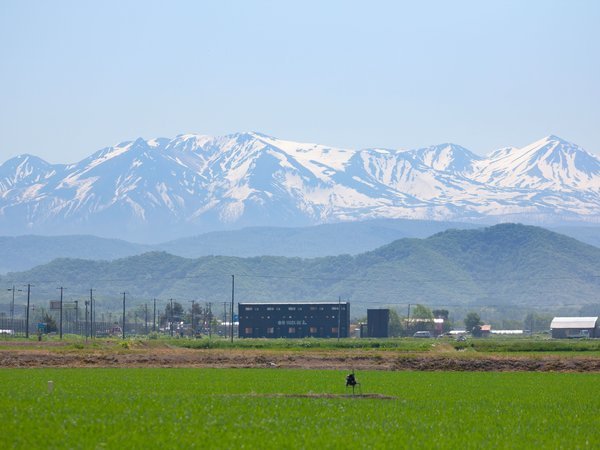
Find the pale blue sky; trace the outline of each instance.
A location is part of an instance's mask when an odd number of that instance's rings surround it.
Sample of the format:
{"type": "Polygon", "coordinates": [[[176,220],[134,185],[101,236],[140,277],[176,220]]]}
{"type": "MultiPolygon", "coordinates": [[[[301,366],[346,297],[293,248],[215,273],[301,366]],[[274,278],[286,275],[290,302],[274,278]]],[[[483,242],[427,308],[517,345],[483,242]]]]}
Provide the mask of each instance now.
{"type": "Polygon", "coordinates": [[[600,155],[600,2],[596,1],[292,1],[48,1],[0,0],[0,162],[21,153],[33,153],[52,162],[74,162],[107,145],[139,137],[168,137],[191,132],[215,135],[254,130],[287,139],[353,148],[372,147],[411,148],[451,141],[483,154],[506,145],[522,146],[549,134],[556,134],[600,155]]]}

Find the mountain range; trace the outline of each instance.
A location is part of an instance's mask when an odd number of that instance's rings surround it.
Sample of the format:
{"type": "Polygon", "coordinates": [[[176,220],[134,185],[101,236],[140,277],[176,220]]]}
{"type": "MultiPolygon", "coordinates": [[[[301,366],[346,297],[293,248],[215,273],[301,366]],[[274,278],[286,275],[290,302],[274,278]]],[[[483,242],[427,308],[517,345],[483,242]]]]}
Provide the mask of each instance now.
{"type": "Polygon", "coordinates": [[[87,234],[133,240],[137,242],[157,242],[205,232],[254,226],[291,227],[382,218],[394,218],[485,223],[509,221],[553,225],[577,223],[600,224],[600,160],[578,146],[555,136],[549,136],[522,148],[506,147],[483,158],[456,144],[444,144],[413,150],[368,149],[354,150],[287,141],[257,133],[239,133],[220,137],[190,134],[174,138],[140,139],[105,148],[74,164],[51,164],[33,155],[23,155],[10,159],[0,166],[0,235],[42,234],[46,235],[87,234]]]}
{"type": "MultiPolygon", "coordinates": [[[[365,221],[344,222],[306,227],[251,227],[238,230],[215,231],[156,244],[140,244],[118,239],[104,238],[87,235],[48,236],[28,235],[9,237],[0,237],[0,247],[3,256],[0,260],[0,273],[28,270],[36,266],[46,264],[57,258],[67,258],[99,260],[113,260],[154,251],[160,251],[188,258],[196,258],[213,255],[243,257],[266,256],[281,256],[311,258],[346,254],[354,255],[370,251],[402,238],[424,238],[449,229],[471,229],[479,227],[470,223],[393,219],[374,219],[365,221]]],[[[550,230],[600,248],[600,226],[552,227],[550,230]]]]}
{"type": "MultiPolygon", "coordinates": [[[[111,261],[97,261],[67,258],[58,259],[25,272],[11,273],[0,277],[0,285],[33,283],[33,302],[42,307],[58,296],[57,286],[65,286],[68,300],[85,299],[92,287],[102,310],[119,310],[123,291],[127,293],[128,305],[132,307],[158,298],[162,308],[169,297],[186,304],[193,300],[221,305],[231,300],[231,275],[235,275],[236,301],[337,301],[338,296],[351,301],[355,313],[368,307],[395,306],[419,303],[451,309],[475,307],[486,311],[502,309],[504,316],[518,318],[527,311],[546,310],[573,312],[586,305],[599,304],[597,294],[600,289],[600,249],[542,228],[515,224],[502,224],[486,228],[466,230],[448,230],[424,239],[403,238],[371,251],[358,254],[305,259],[270,256],[247,258],[212,256],[190,259],[159,252],[152,252],[111,261]]],[[[3,305],[9,305],[10,292],[0,292],[3,305]]]]}

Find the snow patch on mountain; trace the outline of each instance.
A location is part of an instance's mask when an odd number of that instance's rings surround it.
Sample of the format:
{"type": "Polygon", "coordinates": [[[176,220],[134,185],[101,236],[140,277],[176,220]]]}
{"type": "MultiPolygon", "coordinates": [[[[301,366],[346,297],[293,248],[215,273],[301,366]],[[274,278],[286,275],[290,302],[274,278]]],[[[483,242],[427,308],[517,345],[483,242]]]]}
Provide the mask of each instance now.
{"type": "Polygon", "coordinates": [[[541,222],[566,221],[600,222],[600,160],[578,146],[551,135],[522,148],[506,147],[482,158],[459,145],[448,143],[412,150],[398,150],[377,148],[354,150],[290,141],[252,132],[213,137],[193,134],[180,135],[173,139],[161,138],[123,142],[103,149],[73,165],[52,165],[31,155],[23,155],[5,162],[0,168],[0,232],[13,235],[26,227],[33,231],[53,232],[67,227],[70,231],[129,237],[123,232],[150,235],[157,229],[164,229],[162,237],[194,233],[227,226],[258,225],[300,225],[384,217],[441,220],[500,221],[504,219],[541,222]]]}

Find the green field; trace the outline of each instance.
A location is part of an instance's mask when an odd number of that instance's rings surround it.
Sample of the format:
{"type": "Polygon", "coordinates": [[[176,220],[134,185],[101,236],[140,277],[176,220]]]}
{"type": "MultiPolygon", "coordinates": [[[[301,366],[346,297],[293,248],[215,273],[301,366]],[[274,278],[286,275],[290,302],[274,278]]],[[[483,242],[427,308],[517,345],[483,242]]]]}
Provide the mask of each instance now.
{"type": "Polygon", "coordinates": [[[28,340],[21,338],[0,337],[0,350],[16,349],[14,343],[23,343],[22,349],[42,349],[56,352],[93,349],[125,349],[179,347],[193,349],[247,349],[297,351],[304,352],[312,350],[363,350],[386,351],[404,353],[426,353],[439,350],[442,346],[449,350],[458,350],[479,354],[521,354],[530,356],[534,354],[545,355],[554,354],[563,356],[581,356],[600,357],[600,339],[551,339],[546,336],[536,336],[528,337],[516,336],[504,337],[500,336],[478,339],[470,338],[465,341],[458,341],[452,338],[427,339],[409,338],[389,338],[381,339],[357,338],[336,340],[312,338],[298,339],[236,339],[232,342],[227,338],[218,337],[197,339],[185,338],[181,339],[155,335],[149,338],[144,336],[133,336],[126,339],[114,338],[91,339],[86,342],[83,337],[75,335],[65,335],[63,340],[59,340],[57,336],[45,336],[43,342],[37,342],[36,337],[28,340]],[[63,345],[48,346],[48,343],[63,345]]]}
{"type": "Polygon", "coordinates": [[[600,419],[598,401],[599,374],[538,373],[406,372],[359,372],[363,393],[375,393],[395,398],[391,399],[349,397],[320,397],[316,394],[345,394],[344,372],[268,369],[1,369],[0,374],[0,448],[7,448],[259,448],[550,448],[598,448],[600,437],[600,419]],[[54,383],[53,393],[48,392],[48,380],[54,383]],[[297,394],[314,394],[314,397],[293,397],[297,394]]]}

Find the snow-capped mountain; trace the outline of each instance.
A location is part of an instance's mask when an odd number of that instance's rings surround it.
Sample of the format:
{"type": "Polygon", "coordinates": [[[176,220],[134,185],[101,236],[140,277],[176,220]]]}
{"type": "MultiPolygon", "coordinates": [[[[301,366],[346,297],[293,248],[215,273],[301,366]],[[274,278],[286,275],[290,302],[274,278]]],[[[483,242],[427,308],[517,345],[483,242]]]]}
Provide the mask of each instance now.
{"type": "Polygon", "coordinates": [[[68,165],[52,165],[34,156],[24,155],[6,161],[0,168],[0,234],[44,234],[87,233],[140,240],[171,238],[215,229],[255,225],[297,226],[329,222],[375,218],[403,218],[494,222],[506,220],[540,223],[555,223],[573,221],[600,222],[600,160],[577,146],[552,135],[522,148],[503,148],[483,158],[453,143],[406,151],[379,149],[352,150],[283,140],[257,133],[239,133],[220,137],[190,134],[178,136],[174,139],[139,139],[105,148],[77,163],[68,165]]]}
{"type": "Polygon", "coordinates": [[[530,189],[564,191],[581,190],[593,190],[597,192],[600,190],[600,160],[588,153],[578,146],[563,140],[556,136],[548,136],[521,149],[513,148],[503,149],[494,153],[486,160],[480,162],[478,169],[474,175],[474,179],[490,185],[509,188],[513,187],[530,189]]]}

